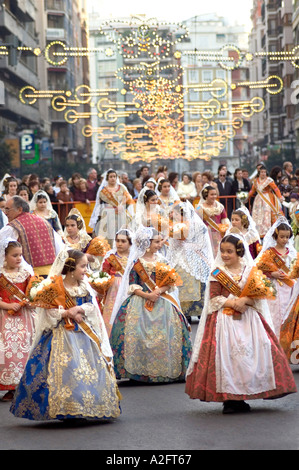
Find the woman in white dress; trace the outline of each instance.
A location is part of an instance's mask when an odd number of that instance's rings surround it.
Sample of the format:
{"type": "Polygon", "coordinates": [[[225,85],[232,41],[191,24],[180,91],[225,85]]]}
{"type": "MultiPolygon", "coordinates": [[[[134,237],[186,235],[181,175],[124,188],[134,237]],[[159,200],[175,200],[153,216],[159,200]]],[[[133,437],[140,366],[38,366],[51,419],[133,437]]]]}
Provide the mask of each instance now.
{"type": "Polygon", "coordinates": [[[186,380],[186,392],[190,398],[208,402],[223,402],[223,414],[251,411],[250,406],[245,400],[278,398],[297,391],[295,382],[285,354],[280,345],[272,327],[272,321],[269,311],[267,301],[256,298],[240,297],[239,291],[243,289],[254,267],[254,262],[249,252],[248,246],[240,235],[226,235],[221,243],[206,289],[205,306],[198,328],[186,380]]]}

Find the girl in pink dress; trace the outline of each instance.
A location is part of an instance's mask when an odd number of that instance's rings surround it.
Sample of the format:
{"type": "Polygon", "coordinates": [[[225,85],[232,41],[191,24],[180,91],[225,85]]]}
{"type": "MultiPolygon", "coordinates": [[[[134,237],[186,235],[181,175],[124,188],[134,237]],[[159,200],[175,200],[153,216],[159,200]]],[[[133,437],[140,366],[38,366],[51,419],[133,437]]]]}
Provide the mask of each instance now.
{"type": "Polygon", "coordinates": [[[22,299],[30,279],[33,274],[32,268],[23,260],[22,253],[22,248],[19,242],[15,241],[9,239],[1,242],[0,251],[0,360],[0,391],[8,391],[1,400],[8,401],[13,399],[14,391],[22,376],[32,343],[34,332],[34,311],[30,306],[23,305],[22,299]]]}

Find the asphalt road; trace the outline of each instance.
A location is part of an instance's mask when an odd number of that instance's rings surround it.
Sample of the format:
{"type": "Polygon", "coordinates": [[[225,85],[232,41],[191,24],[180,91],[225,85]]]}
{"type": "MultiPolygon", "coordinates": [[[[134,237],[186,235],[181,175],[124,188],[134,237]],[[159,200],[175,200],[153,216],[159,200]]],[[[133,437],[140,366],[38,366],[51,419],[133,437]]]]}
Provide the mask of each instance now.
{"type": "MultiPolygon", "coordinates": [[[[105,450],[105,459],[116,458],[115,451],[131,451],[132,455],[139,455],[140,450],[155,452],[172,451],[172,454],[184,455],[196,450],[299,450],[299,393],[293,394],[280,399],[267,401],[255,400],[250,402],[252,410],[249,414],[231,415],[222,415],[222,404],[212,403],[204,403],[197,400],[191,400],[184,392],[185,384],[135,385],[128,381],[122,381],[119,386],[123,397],[121,417],[113,422],[97,423],[66,424],[62,422],[36,422],[15,418],[9,411],[10,403],[0,402],[0,450],[105,450]]],[[[299,390],[299,366],[292,366],[293,373],[299,390]]],[[[196,323],[191,326],[194,334],[197,327],[196,323]]],[[[139,466],[132,461],[130,466],[139,466]]]]}

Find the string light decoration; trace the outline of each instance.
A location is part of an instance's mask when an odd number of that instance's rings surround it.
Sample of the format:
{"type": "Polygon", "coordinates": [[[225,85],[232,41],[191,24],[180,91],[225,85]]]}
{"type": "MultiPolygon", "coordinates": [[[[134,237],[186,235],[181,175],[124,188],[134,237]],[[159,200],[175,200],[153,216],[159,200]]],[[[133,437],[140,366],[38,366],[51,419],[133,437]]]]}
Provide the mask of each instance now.
{"type": "Polygon", "coordinates": [[[103,23],[99,29],[100,34],[105,35],[109,41],[116,45],[120,54],[126,59],[136,59],[141,57],[145,54],[152,59],[163,59],[170,56],[173,47],[184,39],[189,36],[189,29],[184,25],[179,23],[159,22],[155,18],[147,19],[138,16],[134,16],[128,20],[109,20],[103,23]],[[175,36],[175,40],[172,39],[175,36]]]}
{"type": "MultiPolygon", "coordinates": [[[[64,41],[51,41],[44,50],[23,46],[17,51],[44,57],[52,67],[64,67],[70,57],[84,57],[96,54],[116,59],[118,53],[127,63],[115,71],[114,77],[121,85],[114,88],[92,89],[84,83],[74,90],[37,90],[30,85],[20,89],[19,98],[23,104],[33,105],[40,99],[48,100],[53,110],[62,114],[67,123],[72,124],[83,121],[82,135],[94,139],[112,153],[131,163],[140,160],[149,162],[163,157],[171,159],[182,158],[190,161],[198,158],[208,160],[218,155],[243,126],[245,120],[265,109],[265,100],[259,97],[246,100],[232,100],[232,93],[239,88],[264,91],[271,95],[281,93],[285,85],[279,76],[272,75],[261,81],[237,81],[233,83],[217,78],[207,83],[184,84],[185,69],[182,65],[183,56],[195,56],[197,61],[217,63],[224,70],[231,72],[256,59],[266,59],[270,61],[290,62],[294,67],[299,68],[299,45],[291,51],[249,53],[242,51],[233,44],[226,44],[219,50],[176,50],[177,45],[188,38],[189,32],[186,26],[180,23],[158,22],[155,18],[147,19],[136,16],[126,20],[109,20],[99,26],[99,37],[107,38],[107,45],[92,48],[84,47],[68,47],[64,41]],[[95,116],[101,125],[91,126],[90,121],[95,116]],[[192,92],[199,93],[199,99],[192,99],[192,92]],[[204,99],[203,93],[209,93],[210,99],[204,99]]],[[[9,55],[9,46],[1,45],[0,57],[9,55]]]]}

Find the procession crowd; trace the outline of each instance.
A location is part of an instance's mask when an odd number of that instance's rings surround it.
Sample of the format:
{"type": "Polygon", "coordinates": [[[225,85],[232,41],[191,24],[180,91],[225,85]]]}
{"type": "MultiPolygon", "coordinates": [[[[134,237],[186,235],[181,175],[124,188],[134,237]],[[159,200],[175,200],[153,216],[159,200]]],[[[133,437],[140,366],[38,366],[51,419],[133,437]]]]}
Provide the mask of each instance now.
{"type": "Polygon", "coordinates": [[[279,398],[297,391],[291,367],[299,364],[299,331],[299,173],[289,161],[269,170],[260,162],[252,175],[240,167],[231,175],[225,165],[220,165],[216,176],[209,171],[180,175],[161,166],[154,175],[147,166],[140,167],[134,178],[111,169],[102,174],[91,168],[85,178],[76,172],[68,181],[60,176],[40,179],[37,175],[27,175],[20,180],[12,175],[4,175],[0,187],[0,387],[3,401],[10,402],[10,411],[17,417],[33,420],[110,419],[119,417],[121,410],[120,382],[124,380],[147,383],[185,382],[185,393],[192,399],[223,403],[223,414],[250,412],[249,400],[279,398]],[[195,316],[199,319],[196,335],[192,341],[190,324],[195,316]],[[83,215],[78,204],[84,204],[88,209],[83,215]]]}

